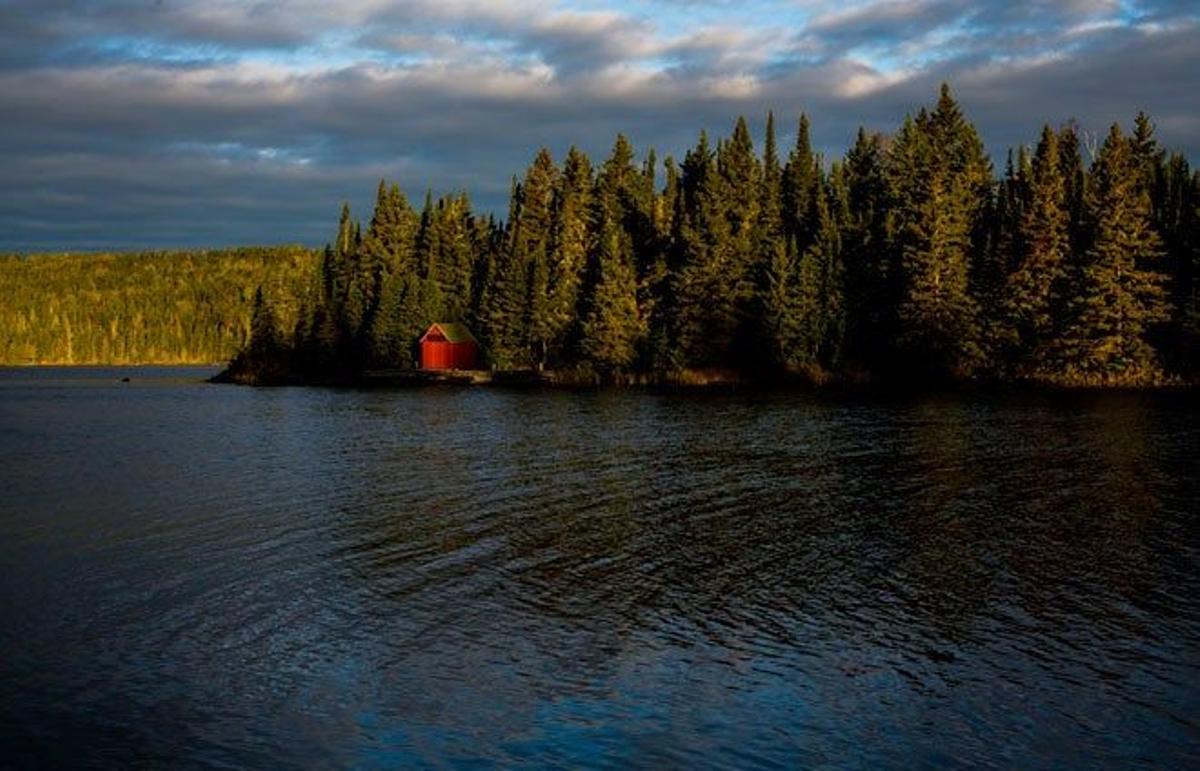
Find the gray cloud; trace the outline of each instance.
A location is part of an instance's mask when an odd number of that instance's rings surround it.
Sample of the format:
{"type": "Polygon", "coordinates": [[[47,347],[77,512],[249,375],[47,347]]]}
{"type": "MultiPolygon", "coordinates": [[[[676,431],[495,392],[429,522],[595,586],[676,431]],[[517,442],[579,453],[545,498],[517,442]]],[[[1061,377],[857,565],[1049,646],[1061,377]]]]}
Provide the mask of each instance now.
{"type": "Polygon", "coordinates": [[[573,142],[597,157],[606,153],[617,130],[627,132],[638,147],[680,154],[701,128],[724,133],[741,112],[758,128],[769,107],[789,127],[803,108],[813,117],[816,143],[830,155],[843,151],[859,124],[890,131],[905,113],[934,98],[938,82],[949,78],[993,152],[1033,139],[1040,124],[1074,118],[1095,132],[1144,108],[1156,118],[1162,143],[1200,158],[1200,118],[1193,99],[1200,81],[1200,24],[1183,4],[1143,3],[1131,14],[1104,2],[1021,2],[983,11],[955,0],[870,2],[833,15],[823,3],[800,33],[764,21],[669,28],[640,5],[623,12],[585,13],[534,0],[515,5],[469,0],[400,3],[300,3],[6,2],[0,1],[0,163],[0,250],[71,249],[293,241],[322,243],[344,198],[364,216],[379,177],[398,180],[415,201],[431,186],[440,192],[467,188],[481,207],[503,213],[510,175],[521,170],[542,144],[561,157],[573,142]],[[882,50],[901,64],[891,68],[853,51],[860,45],[882,50]],[[932,35],[940,49],[924,51],[910,41],[932,35]]]}

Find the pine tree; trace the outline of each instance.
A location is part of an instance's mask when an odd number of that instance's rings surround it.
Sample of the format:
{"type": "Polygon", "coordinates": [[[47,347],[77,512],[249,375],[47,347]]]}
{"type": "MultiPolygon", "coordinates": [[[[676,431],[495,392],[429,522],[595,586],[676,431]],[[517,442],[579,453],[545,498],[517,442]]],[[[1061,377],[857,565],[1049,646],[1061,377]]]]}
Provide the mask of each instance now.
{"type": "Polygon", "coordinates": [[[753,241],[760,214],[762,183],[762,170],[754,151],[753,144],[745,118],[738,117],[731,140],[724,144],[718,159],[719,170],[723,180],[723,189],[725,196],[725,215],[729,222],[730,235],[740,256],[748,259],[754,246],[753,241]]]}
{"type": "Polygon", "coordinates": [[[805,357],[805,324],[807,319],[804,306],[811,303],[805,293],[799,275],[799,261],[795,252],[795,238],[775,242],[765,274],[763,295],[762,334],[763,346],[771,366],[780,371],[794,371],[809,363],[805,357]]]}
{"type": "Polygon", "coordinates": [[[869,134],[860,127],[854,145],[848,153],[843,164],[846,220],[842,228],[847,327],[846,356],[858,367],[883,365],[888,334],[895,328],[894,316],[899,294],[895,280],[897,272],[891,260],[886,223],[887,186],[884,174],[883,137],[878,134],[869,134]]]}
{"type": "Polygon", "coordinates": [[[544,361],[547,330],[541,324],[547,313],[547,290],[549,250],[552,231],[553,204],[558,184],[558,171],[548,150],[543,148],[536,156],[521,184],[514,183],[506,242],[496,261],[491,284],[488,289],[488,306],[485,312],[485,334],[494,363],[501,368],[525,368],[544,361]],[[539,283],[535,287],[531,283],[535,278],[539,283]],[[533,329],[534,319],[539,326],[533,329]]]}
{"type": "Polygon", "coordinates": [[[432,262],[437,268],[433,279],[437,282],[436,302],[438,319],[446,321],[466,321],[470,313],[472,298],[472,285],[474,262],[473,226],[470,203],[466,193],[440,198],[435,210],[434,227],[436,234],[436,255],[432,262]]]}
{"type": "Polygon", "coordinates": [[[611,376],[627,371],[634,362],[638,345],[645,332],[645,326],[639,312],[636,293],[637,287],[633,266],[632,249],[629,235],[623,231],[614,215],[615,206],[611,203],[602,207],[593,271],[595,278],[581,332],[581,350],[585,359],[601,374],[611,376]]]}
{"type": "Polygon", "coordinates": [[[813,229],[813,238],[804,256],[811,255],[816,264],[817,276],[817,315],[813,325],[817,338],[817,361],[824,369],[831,370],[840,366],[845,345],[846,317],[844,290],[844,274],[841,237],[838,227],[838,220],[830,208],[831,196],[821,180],[810,219],[813,229]]]}
{"type": "Polygon", "coordinates": [[[273,308],[266,302],[261,285],[255,290],[252,307],[248,348],[251,356],[257,359],[263,359],[277,354],[281,346],[282,339],[279,331],[278,324],[273,308]]]}
{"type": "Polygon", "coordinates": [[[549,269],[546,284],[548,295],[542,322],[548,349],[548,359],[553,362],[562,360],[569,342],[568,338],[576,321],[580,287],[587,261],[593,189],[592,168],[587,156],[573,146],[568,152],[561,178],[562,182],[555,199],[549,269]]]}
{"type": "Polygon", "coordinates": [[[424,282],[413,267],[392,273],[385,282],[381,297],[380,306],[370,338],[371,348],[368,354],[372,366],[380,368],[407,368],[413,366],[413,352],[417,338],[429,323],[430,317],[429,309],[425,301],[424,282]]]}
{"type": "Polygon", "coordinates": [[[1157,177],[1162,166],[1165,153],[1159,146],[1154,136],[1155,128],[1147,113],[1139,111],[1135,118],[1133,132],[1129,139],[1140,190],[1149,193],[1153,188],[1157,177]]]}
{"type": "Polygon", "coordinates": [[[656,200],[655,226],[658,237],[658,259],[652,276],[647,278],[653,301],[646,314],[648,332],[646,360],[652,371],[669,372],[683,368],[682,357],[673,337],[677,302],[674,293],[674,277],[679,253],[678,244],[679,229],[682,216],[682,196],[680,171],[673,157],[668,156],[664,161],[665,181],[663,190],[656,200]]]}
{"type": "Polygon", "coordinates": [[[781,240],[783,235],[782,200],[782,171],[778,154],[774,116],[773,112],[768,112],[765,132],[762,174],[760,216],[758,234],[763,255],[774,254],[776,243],[781,240]]]}
{"type": "Polygon", "coordinates": [[[783,218],[786,232],[797,241],[801,249],[806,248],[812,237],[812,229],[806,219],[812,210],[817,188],[817,163],[811,147],[810,124],[807,114],[802,114],[799,121],[795,146],[791,152],[783,173],[782,184],[783,218]]]}
{"type": "Polygon", "coordinates": [[[783,296],[779,291],[785,284],[781,279],[781,271],[785,266],[787,251],[782,214],[782,168],[779,160],[773,111],[768,113],[765,131],[762,167],[761,203],[755,236],[756,244],[749,279],[753,292],[750,307],[751,318],[749,360],[743,363],[747,368],[761,370],[779,368],[781,359],[778,350],[778,339],[783,296]]]}
{"type": "Polygon", "coordinates": [[[990,374],[997,375],[1006,371],[1020,346],[1018,329],[1005,308],[1007,279],[1022,259],[1025,250],[1023,245],[1025,212],[1029,208],[1031,171],[1026,151],[1022,145],[1017,156],[1009,149],[1004,176],[999,182],[989,210],[986,214],[990,229],[987,247],[974,263],[971,278],[972,289],[980,310],[980,340],[990,374]]]}
{"type": "Polygon", "coordinates": [[[1142,148],[1125,136],[1118,125],[1113,125],[1097,157],[1088,186],[1089,219],[1094,223],[1094,240],[1085,258],[1081,286],[1072,303],[1073,320],[1057,347],[1059,373],[1068,379],[1103,384],[1153,381],[1161,377],[1155,353],[1145,338],[1149,326],[1168,318],[1164,277],[1156,269],[1161,256],[1161,242],[1153,227],[1150,201],[1143,174],[1142,148]]]}
{"type": "Polygon", "coordinates": [[[915,120],[907,119],[893,146],[891,172],[894,239],[902,281],[898,317],[898,348],[907,359],[908,371],[934,377],[964,377],[972,375],[981,362],[977,304],[969,289],[969,278],[976,239],[990,186],[990,169],[975,129],[966,122],[945,85],[934,113],[921,112],[915,120]]]}
{"type": "Polygon", "coordinates": [[[755,304],[756,272],[760,263],[759,250],[761,246],[762,170],[744,117],[738,117],[731,139],[722,144],[717,156],[718,171],[721,177],[722,202],[727,225],[726,261],[721,276],[723,285],[721,292],[729,295],[733,304],[733,327],[729,333],[728,353],[739,355],[729,357],[730,362],[744,367],[751,362],[743,360],[753,356],[753,351],[743,345],[732,345],[735,338],[747,338],[752,334],[756,320],[755,304]]]}
{"type": "Polygon", "coordinates": [[[678,254],[671,290],[673,305],[671,312],[672,334],[682,365],[692,367],[720,366],[724,364],[738,328],[738,299],[728,275],[731,248],[730,223],[725,214],[725,192],[707,136],[702,132],[697,146],[685,158],[681,183],[680,216],[676,246],[678,254]]]}
{"type": "Polygon", "coordinates": [[[1057,332],[1055,323],[1062,309],[1062,294],[1070,245],[1069,236],[1070,220],[1058,149],[1058,135],[1048,126],[1044,126],[1029,172],[1027,202],[1020,214],[1019,227],[1020,236],[1015,245],[1015,261],[1006,277],[1001,293],[1000,311],[1004,326],[1009,332],[1010,360],[1016,361],[1018,375],[1045,367],[1047,350],[1057,332]]]}
{"type": "Polygon", "coordinates": [[[340,213],[337,237],[334,246],[334,253],[339,257],[345,257],[353,252],[356,226],[352,219],[349,203],[344,202],[340,213]]]}
{"type": "Polygon", "coordinates": [[[825,322],[822,311],[823,299],[821,295],[823,266],[826,256],[819,241],[815,240],[799,256],[796,271],[796,298],[794,310],[796,316],[797,334],[795,340],[790,342],[787,358],[790,367],[813,373],[819,365],[821,343],[825,333],[825,322]]]}
{"type": "Polygon", "coordinates": [[[1069,281],[1073,281],[1082,267],[1079,258],[1086,252],[1090,238],[1086,210],[1085,199],[1087,176],[1080,148],[1080,143],[1077,128],[1069,123],[1060,129],[1058,137],[1059,141],[1060,175],[1063,181],[1065,204],[1068,212],[1070,249],[1067,268],[1069,281]]]}
{"type": "Polygon", "coordinates": [[[397,185],[388,186],[382,179],[378,187],[374,211],[351,277],[352,293],[362,304],[361,318],[357,323],[361,328],[362,348],[368,364],[377,345],[372,337],[388,320],[379,318],[381,301],[385,285],[390,276],[397,272],[413,270],[416,261],[417,218],[397,185]]]}

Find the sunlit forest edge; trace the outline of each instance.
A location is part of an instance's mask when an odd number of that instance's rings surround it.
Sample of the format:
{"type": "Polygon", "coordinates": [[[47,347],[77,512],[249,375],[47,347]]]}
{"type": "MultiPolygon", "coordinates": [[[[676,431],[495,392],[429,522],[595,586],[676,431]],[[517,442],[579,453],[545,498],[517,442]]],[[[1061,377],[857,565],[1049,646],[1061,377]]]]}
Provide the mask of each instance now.
{"type": "Polygon", "coordinates": [[[299,307],[291,300],[303,295],[308,278],[318,264],[319,251],[294,246],[109,254],[49,254],[0,257],[0,365],[173,364],[224,363],[248,342],[253,298],[258,287],[269,293],[281,321],[293,324],[299,307]]]}

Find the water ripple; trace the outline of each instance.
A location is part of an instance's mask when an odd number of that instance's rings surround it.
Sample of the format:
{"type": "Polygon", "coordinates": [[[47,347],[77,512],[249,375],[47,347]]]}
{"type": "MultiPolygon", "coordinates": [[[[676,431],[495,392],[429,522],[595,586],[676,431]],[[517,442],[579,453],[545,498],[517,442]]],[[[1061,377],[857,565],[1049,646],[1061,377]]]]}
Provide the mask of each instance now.
{"type": "Polygon", "coordinates": [[[1195,524],[1200,418],[1192,402],[1169,396],[966,396],[902,399],[792,395],[666,396],[632,393],[523,393],[446,389],[402,392],[219,388],[178,379],[143,389],[8,373],[0,399],[0,599],[5,624],[0,625],[0,737],[18,766],[66,765],[71,747],[91,747],[85,765],[459,765],[778,767],[814,766],[1163,767],[1196,765],[1200,670],[1200,541],[1195,524]]]}

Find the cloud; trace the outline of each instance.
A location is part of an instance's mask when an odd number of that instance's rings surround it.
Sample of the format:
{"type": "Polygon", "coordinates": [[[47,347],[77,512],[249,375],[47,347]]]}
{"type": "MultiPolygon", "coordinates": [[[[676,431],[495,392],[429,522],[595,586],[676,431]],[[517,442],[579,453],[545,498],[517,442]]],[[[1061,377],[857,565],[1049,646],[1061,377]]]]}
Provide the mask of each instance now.
{"type": "Polygon", "coordinates": [[[0,250],[187,245],[289,241],[322,243],[343,198],[365,216],[374,184],[382,176],[399,181],[414,200],[429,186],[441,192],[467,188],[481,207],[503,214],[509,179],[545,144],[560,158],[571,144],[602,157],[618,130],[663,153],[681,153],[701,129],[726,133],[739,113],[758,127],[769,108],[788,126],[803,109],[813,117],[816,143],[829,155],[842,152],[859,124],[891,131],[905,113],[933,99],[939,81],[949,79],[994,152],[1035,137],[1040,124],[1074,118],[1096,132],[1145,108],[1156,118],[1162,143],[1200,159],[1200,113],[1193,99],[1200,81],[1199,21],[1187,3],[1025,0],[994,6],[955,0],[896,0],[837,4],[826,2],[564,4],[550,1],[416,0],[412,2],[267,2],[0,0],[0,164],[0,250]]]}

